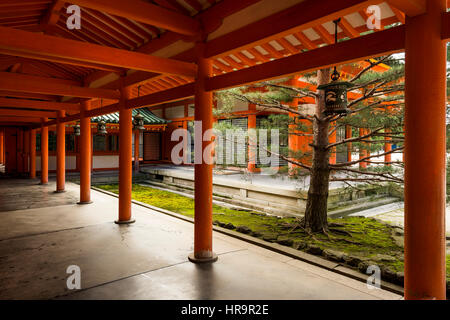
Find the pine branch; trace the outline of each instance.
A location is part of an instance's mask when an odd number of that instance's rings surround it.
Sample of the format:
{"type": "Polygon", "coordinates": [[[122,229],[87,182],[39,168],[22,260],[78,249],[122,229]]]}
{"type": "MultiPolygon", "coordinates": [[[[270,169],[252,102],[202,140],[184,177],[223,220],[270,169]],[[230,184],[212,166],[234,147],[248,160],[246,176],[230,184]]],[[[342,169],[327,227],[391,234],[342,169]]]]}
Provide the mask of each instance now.
{"type": "Polygon", "coordinates": [[[342,167],[350,166],[362,162],[367,162],[364,160],[367,160],[373,158],[380,157],[400,151],[404,149],[404,147],[400,147],[393,150],[388,151],[381,154],[376,154],[372,155],[353,161],[342,163],[331,165],[330,166],[333,170],[337,170],[341,168],[342,167]]]}
{"type": "Polygon", "coordinates": [[[299,93],[303,95],[302,97],[310,97],[314,98],[318,97],[318,93],[317,95],[316,93],[311,91],[305,92],[304,90],[298,89],[294,87],[283,85],[265,82],[263,82],[261,83],[265,86],[269,86],[293,91],[297,93],[299,93]]]}
{"type": "Polygon", "coordinates": [[[233,93],[232,94],[233,96],[238,99],[245,102],[252,104],[257,105],[263,108],[270,109],[275,108],[293,113],[297,115],[300,119],[304,119],[309,121],[313,121],[313,117],[310,116],[303,113],[299,111],[283,105],[278,101],[274,101],[274,103],[273,104],[269,104],[263,103],[256,101],[250,99],[244,95],[240,95],[233,93]]]}
{"type": "MultiPolygon", "coordinates": [[[[376,177],[380,177],[384,179],[387,179],[392,182],[396,182],[403,183],[403,179],[400,178],[388,173],[380,173],[367,171],[363,171],[351,168],[337,168],[339,169],[334,169],[332,170],[345,171],[355,173],[359,175],[367,175],[376,177]]],[[[363,178],[357,178],[360,179],[370,180],[373,178],[367,178],[361,177],[363,178]]],[[[349,178],[341,178],[347,180],[352,179],[351,177],[349,178]]]]}
{"type": "Polygon", "coordinates": [[[364,74],[372,68],[382,63],[387,60],[387,59],[391,57],[391,55],[389,55],[376,62],[373,62],[369,60],[367,61],[371,64],[369,66],[360,71],[357,75],[352,78],[349,82],[353,82],[357,80],[364,74]]]}
{"type": "Polygon", "coordinates": [[[337,182],[349,182],[347,181],[356,182],[367,182],[367,183],[376,181],[377,182],[399,182],[403,183],[404,182],[402,179],[393,181],[392,179],[371,178],[330,178],[329,182],[330,181],[337,182]]]}
{"type": "Polygon", "coordinates": [[[385,128],[383,127],[381,127],[374,130],[367,134],[357,137],[350,138],[342,140],[338,142],[330,144],[326,147],[326,149],[330,149],[339,145],[345,144],[347,143],[359,141],[366,138],[370,137],[377,132],[385,128]]]}

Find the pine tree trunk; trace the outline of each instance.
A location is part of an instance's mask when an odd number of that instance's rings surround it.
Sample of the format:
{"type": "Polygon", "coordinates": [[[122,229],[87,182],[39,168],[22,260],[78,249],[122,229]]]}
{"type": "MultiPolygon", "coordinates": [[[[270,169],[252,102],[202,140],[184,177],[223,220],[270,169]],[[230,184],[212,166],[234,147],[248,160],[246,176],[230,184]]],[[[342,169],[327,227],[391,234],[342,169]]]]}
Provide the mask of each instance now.
{"type": "MultiPolygon", "coordinates": [[[[322,94],[316,100],[316,118],[313,125],[314,129],[314,141],[312,165],[308,195],[304,220],[305,229],[311,232],[324,232],[328,231],[327,214],[327,206],[330,168],[329,167],[329,150],[326,148],[329,143],[328,135],[329,125],[329,121],[324,120],[325,117],[323,113],[325,106],[324,98],[322,94]]],[[[329,82],[330,72],[329,68],[317,71],[318,81],[318,85],[329,82]]]]}

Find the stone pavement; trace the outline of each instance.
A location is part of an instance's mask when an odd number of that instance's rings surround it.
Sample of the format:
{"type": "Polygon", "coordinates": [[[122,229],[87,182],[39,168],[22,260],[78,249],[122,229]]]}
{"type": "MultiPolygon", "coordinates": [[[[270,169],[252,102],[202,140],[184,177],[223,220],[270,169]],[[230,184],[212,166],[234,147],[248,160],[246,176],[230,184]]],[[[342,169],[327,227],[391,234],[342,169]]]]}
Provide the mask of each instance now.
{"type": "Polygon", "coordinates": [[[48,194],[54,187],[54,181],[40,190],[44,207],[38,207],[37,200],[31,209],[21,208],[31,198],[37,199],[39,192],[34,181],[30,181],[27,189],[25,181],[0,180],[1,199],[9,199],[13,193],[20,200],[16,209],[11,200],[0,213],[0,299],[235,299],[401,299],[401,296],[382,290],[369,290],[366,284],[303,262],[219,233],[214,232],[214,249],[220,258],[215,264],[197,265],[188,261],[187,256],[193,249],[193,224],[134,204],[132,208],[136,223],[129,225],[117,225],[113,222],[117,217],[117,198],[92,190],[93,203],[89,205],[77,205],[78,186],[67,182],[67,192],[62,194],[48,194]],[[78,265],[81,270],[81,290],[68,290],[66,283],[68,275],[66,271],[69,265],[78,265]],[[62,203],[73,197],[72,203],[62,203]],[[20,194],[12,185],[22,189],[20,194]]]}

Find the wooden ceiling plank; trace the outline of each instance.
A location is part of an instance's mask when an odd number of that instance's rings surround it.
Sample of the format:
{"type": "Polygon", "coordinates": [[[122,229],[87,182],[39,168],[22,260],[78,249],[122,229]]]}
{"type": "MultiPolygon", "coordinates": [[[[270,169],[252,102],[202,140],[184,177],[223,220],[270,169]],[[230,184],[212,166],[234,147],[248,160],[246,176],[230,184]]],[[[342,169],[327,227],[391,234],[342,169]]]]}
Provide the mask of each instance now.
{"type": "Polygon", "coordinates": [[[199,21],[185,15],[172,11],[166,9],[157,5],[137,0],[129,0],[125,1],[119,0],[71,0],[71,3],[96,10],[106,12],[110,14],[123,17],[158,27],[178,33],[190,36],[194,36],[199,35],[201,30],[199,21]]]}
{"type": "Polygon", "coordinates": [[[206,90],[211,91],[220,90],[245,84],[258,82],[297,73],[305,72],[338,64],[348,63],[354,61],[363,60],[369,57],[393,53],[402,51],[404,47],[405,30],[404,26],[399,26],[382,31],[373,33],[350,40],[308,51],[248,68],[233,72],[228,74],[211,77],[206,83],[206,90]]]}
{"type": "Polygon", "coordinates": [[[235,51],[246,49],[260,45],[276,38],[304,30],[312,27],[355,12],[372,4],[378,4],[381,0],[349,0],[345,1],[327,0],[318,1],[316,0],[306,0],[282,11],[238,29],[234,31],[207,42],[207,57],[216,57],[229,54],[235,51]]]}

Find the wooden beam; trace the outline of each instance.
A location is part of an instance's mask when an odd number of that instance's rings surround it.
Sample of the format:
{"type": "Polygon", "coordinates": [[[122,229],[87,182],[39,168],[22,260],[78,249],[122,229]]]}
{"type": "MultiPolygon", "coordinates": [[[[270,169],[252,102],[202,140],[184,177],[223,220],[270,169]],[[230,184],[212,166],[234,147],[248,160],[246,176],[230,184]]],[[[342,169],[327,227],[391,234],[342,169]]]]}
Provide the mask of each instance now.
{"type": "Polygon", "coordinates": [[[16,92],[12,91],[0,90],[0,97],[8,97],[19,98],[32,99],[36,99],[48,101],[54,101],[56,97],[51,95],[45,95],[32,93],[16,92]]]}
{"type": "Polygon", "coordinates": [[[136,108],[155,105],[165,102],[169,102],[174,101],[193,96],[194,94],[195,83],[191,83],[184,85],[173,88],[163,91],[152,93],[148,95],[143,96],[131,99],[127,101],[127,108],[136,108]]]}
{"type": "Polygon", "coordinates": [[[64,5],[64,1],[60,0],[53,0],[53,2],[50,7],[46,14],[42,19],[40,24],[41,24],[42,29],[46,32],[48,32],[48,28],[55,25],[58,21],[60,16],[61,9],[62,9],[64,5]]]}
{"type": "Polygon", "coordinates": [[[83,87],[73,85],[73,81],[49,78],[4,72],[0,72],[0,90],[3,90],[19,92],[44,94],[65,96],[87,98],[120,99],[120,94],[117,90],[98,89],[83,87]]]}
{"type": "Polygon", "coordinates": [[[15,109],[1,109],[0,107],[0,116],[4,116],[25,117],[45,117],[49,118],[56,117],[56,112],[40,111],[19,110],[15,109]]]}
{"type": "Polygon", "coordinates": [[[5,55],[14,56],[32,59],[41,60],[59,63],[78,66],[100,70],[105,71],[119,73],[125,70],[122,68],[116,67],[93,63],[81,61],[70,60],[68,59],[51,56],[40,55],[33,52],[29,52],[31,53],[4,49],[0,48],[0,53],[5,55]]]}
{"type": "Polygon", "coordinates": [[[339,25],[347,36],[351,38],[355,38],[359,36],[360,34],[350,23],[345,17],[342,17],[340,22],[339,25]]]}
{"type": "Polygon", "coordinates": [[[136,0],[129,0],[125,1],[121,0],[71,0],[70,3],[79,5],[88,8],[133,20],[188,36],[195,36],[200,34],[201,28],[199,21],[187,16],[144,1],[136,0]]]}
{"type": "Polygon", "coordinates": [[[174,60],[152,56],[145,54],[119,49],[73,40],[65,39],[53,36],[39,34],[11,28],[0,27],[0,53],[4,50],[10,51],[14,51],[16,55],[41,59],[44,57],[49,60],[54,57],[58,59],[65,59],[93,63],[100,65],[105,65],[151,72],[181,75],[185,76],[194,77],[197,69],[195,64],[174,60]]]}
{"type": "MultiPolygon", "coordinates": [[[[157,105],[162,103],[175,101],[191,97],[194,95],[195,83],[190,83],[178,87],[162,91],[131,99],[127,101],[127,109],[133,109],[157,105]]],[[[119,103],[115,103],[107,106],[87,111],[85,116],[94,117],[112,113],[119,111],[119,103]]],[[[61,122],[65,123],[75,121],[80,119],[80,112],[60,119],[61,122]]],[[[44,123],[44,126],[51,126],[56,124],[56,120],[51,120],[44,123]]],[[[35,127],[40,127],[40,124],[35,127]]]]}
{"type": "Polygon", "coordinates": [[[41,118],[37,117],[25,117],[5,116],[1,116],[0,119],[0,123],[4,124],[5,125],[20,125],[26,122],[38,123],[38,125],[36,125],[36,128],[40,127],[41,118]]]}
{"type": "Polygon", "coordinates": [[[313,27],[314,31],[320,36],[322,40],[328,44],[332,44],[334,43],[334,39],[332,35],[322,26],[324,25],[320,25],[313,27]]]}
{"type": "Polygon", "coordinates": [[[426,12],[426,1],[428,0],[387,0],[388,4],[392,6],[405,13],[405,15],[412,17],[415,16],[422,14],[426,12]]]}
{"type": "Polygon", "coordinates": [[[344,1],[328,0],[305,0],[305,1],[265,18],[234,31],[209,41],[207,47],[207,56],[211,58],[229,54],[238,49],[242,50],[266,43],[274,38],[277,38],[301,31],[346,15],[365,9],[370,5],[375,4],[379,4],[380,0],[348,0],[344,1]]]}
{"type": "Polygon", "coordinates": [[[390,6],[391,10],[392,10],[399,21],[403,24],[405,24],[405,14],[399,10],[395,7],[394,6],[390,6]]]}
{"type": "Polygon", "coordinates": [[[79,104],[73,103],[65,103],[59,102],[30,100],[20,99],[0,98],[0,107],[19,108],[24,108],[44,110],[53,110],[57,111],[60,110],[64,110],[79,111],[80,109],[79,104]]]}
{"type": "Polygon", "coordinates": [[[399,26],[346,41],[312,50],[269,62],[226,74],[212,77],[206,82],[206,90],[211,91],[223,89],[280,77],[296,73],[311,71],[317,69],[350,62],[401,51],[404,49],[405,27],[399,26]]]}
{"type": "MultiPolygon", "coordinates": [[[[198,14],[195,18],[200,20],[205,25],[209,25],[214,24],[210,21],[221,21],[225,18],[250,6],[263,0],[242,0],[238,1],[234,0],[222,0],[206,10],[198,14]]],[[[153,53],[170,45],[180,40],[182,36],[173,32],[164,32],[161,36],[150,41],[140,47],[135,51],[148,54],[153,53]]],[[[177,9],[171,4],[184,8],[184,7],[173,1],[168,2],[167,0],[157,0],[156,3],[164,7],[174,10],[177,9]]],[[[98,79],[106,76],[107,74],[102,71],[98,71],[93,74],[88,76],[86,80],[93,81],[93,79],[98,79]]],[[[187,60],[181,57],[184,52],[180,56],[180,60],[190,62],[195,60],[187,60]]],[[[167,58],[177,59],[177,57],[171,56],[167,58]]],[[[134,84],[130,83],[125,85],[128,87],[134,84]]],[[[128,75],[126,79],[127,82],[128,75]]]]}

